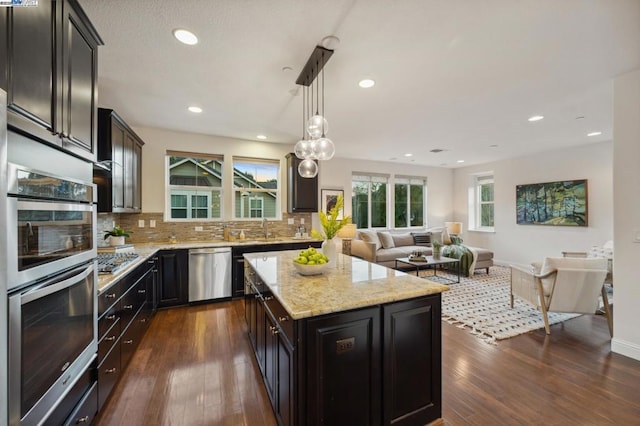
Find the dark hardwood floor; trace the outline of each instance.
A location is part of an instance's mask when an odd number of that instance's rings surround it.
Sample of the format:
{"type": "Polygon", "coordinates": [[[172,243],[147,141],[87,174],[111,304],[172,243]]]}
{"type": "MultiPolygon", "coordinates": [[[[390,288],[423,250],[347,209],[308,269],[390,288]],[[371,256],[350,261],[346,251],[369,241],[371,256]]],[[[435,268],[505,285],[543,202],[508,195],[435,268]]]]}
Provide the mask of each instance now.
{"type": "MultiPolygon", "coordinates": [[[[542,329],[489,345],[461,329],[443,322],[443,417],[447,425],[492,425],[515,424],[576,425],[640,425],[640,362],[610,352],[610,340],[605,317],[585,315],[551,327],[551,335],[547,336],[542,329]]],[[[96,424],[101,425],[276,425],[247,337],[242,300],[159,311],[96,424]]]]}

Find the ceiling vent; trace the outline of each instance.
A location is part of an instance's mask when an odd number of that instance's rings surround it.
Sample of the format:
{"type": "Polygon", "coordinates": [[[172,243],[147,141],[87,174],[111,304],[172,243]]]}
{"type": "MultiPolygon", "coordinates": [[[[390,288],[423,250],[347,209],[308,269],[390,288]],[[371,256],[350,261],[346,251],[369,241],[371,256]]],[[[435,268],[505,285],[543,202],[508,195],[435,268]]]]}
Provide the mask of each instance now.
{"type": "Polygon", "coordinates": [[[432,153],[439,153],[445,151],[444,149],[433,149],[429,151],[432,153]]]}

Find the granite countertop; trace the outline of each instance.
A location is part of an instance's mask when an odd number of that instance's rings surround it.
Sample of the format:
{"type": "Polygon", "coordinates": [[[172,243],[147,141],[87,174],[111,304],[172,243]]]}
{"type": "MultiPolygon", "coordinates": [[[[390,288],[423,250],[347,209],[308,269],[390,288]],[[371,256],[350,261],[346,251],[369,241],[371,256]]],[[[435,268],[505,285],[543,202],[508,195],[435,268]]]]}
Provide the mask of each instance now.
{"type": "Polygon", "coordinates": [[[299,319],[379,304],[403,300],[447,291],[449,287],[445,285],[369,262],[361,259],[340,254],[336,263],[321,275],[303,276],[298,273],[293,264],[293,260],[298,254],[297,250],[243,254],[246,259],[293,319],[299,319]]]}
{"type": "Polygon", "coordinates": [[[310,238],[278,237],[266,239],[262,238],[230,241],[218,240],[195,241],[171,243],[167,242],[163,243],[159,242],[134,244],[134,250],[139,256],[136,260],[128,264],[113,274],[99,274],[98,279],[98,294],[102,293],[137,267],[152,257],[157,251],[162,250],[190,249],[195,248],[222,247],[232,247],[258,245],[265,245],[289,243],[302,242],[316,242],[317,240],[310,238]]]}

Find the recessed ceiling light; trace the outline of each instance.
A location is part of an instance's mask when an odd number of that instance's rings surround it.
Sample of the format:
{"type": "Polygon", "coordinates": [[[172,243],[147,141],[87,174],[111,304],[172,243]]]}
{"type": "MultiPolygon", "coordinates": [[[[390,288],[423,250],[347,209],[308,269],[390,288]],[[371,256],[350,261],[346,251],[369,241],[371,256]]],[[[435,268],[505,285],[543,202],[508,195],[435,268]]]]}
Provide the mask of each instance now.
{"type": "Polygon", "coordinates": [[[602,132],[598,131],[594,132],[592,132],[587,134],[587,136],[591,137],[592,136],[598,136],[602,134],[602,132]]]}
{"type": "Polygon", "coordinates": [[[262,140],[266,140],[267,138],[267,136],[260,134],[256,136],[258,140],[259,139],[262,140]]]}
{"type": "Polygon", "coordinates": [[[407,153],[403,155],[406,157],[411,157],[414,155],[411,153],[407,153]]]}
{"type": "Polygon", "coordinates": [[[196,35],[189,31],[185,29],[174,29],[173,32],[174,37],[181,42],[188,45],[194,45],[198,43],[198,39],[196,35]]]}
{"type": "Polygon", "coordinates": [[[202,108],[201,108],[197,106],[189,106],[188,109],[190,112],[197,113],[201,113],[203,111],[202,108]]]}
{"type": "Polygon", "coordinates": [[[375,81],[371,79],[364,79],[360,81],[359,81],[358,85],[362,88],[370,88],[374,86],[375,85],[375,81]]]}
{"type": "Polygon", "coordinates": [[[540,115],[536,115],[529,118],[528,119],[529,122],[533,122],[542,120],[545,117],[540,115]]]}
{"type": "Polygon", "coordinates": [[[464,160],[457,160],[457,163],[463,163],[466,161],[464,160]]]}

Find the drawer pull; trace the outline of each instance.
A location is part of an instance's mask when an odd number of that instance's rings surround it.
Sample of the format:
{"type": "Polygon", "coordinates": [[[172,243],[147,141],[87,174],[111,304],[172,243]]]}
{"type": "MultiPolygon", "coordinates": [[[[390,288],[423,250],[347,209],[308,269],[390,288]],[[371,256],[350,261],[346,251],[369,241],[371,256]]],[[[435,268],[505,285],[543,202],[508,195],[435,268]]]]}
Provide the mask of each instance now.
{"type": "Polygon", "coordinates": [[[110,315],[109,315],[104,318],[107,320],[108,320],[112,321],[116,319],[116,315],[114,314],[110,315]]]}
{"type": "Polygon", "coordinates": [[[116,372],[118,370],[115,367],[114,368],[106,369],[105,372],[107,374],[112,374],[116,372]]]}
{"type": "Polygon", "coordinates": [[[128,345],[133,343],[133,341],[134,340],[131,339],[123,341],[124,344],[128,344],[128,345]]]}
{"type": "Polygon", "coordinates": [[[147,260],[148,264],[154,264],[155,262],[155,260],[148,260],[148,262],[147,260]]]}
{"type": "Polygon", "coordinates": [[[264,297],[264,300],[267,301],[273,300],[273,296],[268,296],[264,297]]]}
{"type": "Polygon", "coordinates": [[[125,305],[124,304],[123,309],[128,310],[129,310],[133,309],[133,305],[125,305]]]}
{"type": "Polygon", "coordinates": [[[280,316],[282,317],[278,317],[278,321],[281,322],[285,322],[289,320],[289,317],[287,316],[280,316]]]}
{"type": "Polygon", "coordinates": [[[107,294],[106,293],[105,298],[109,299],[113,299],[116,298],[116,293],[109,293],[111,294],[107,294]]]}
{"type": "Polygon", "coordinates": [[[116,338],[116,336],[114,335],[106,337],[103,339],[106,341],[114,341],[116,338]]]}
{"type": "Polygon", "coordinates": [[[88,415],[77,419],[76,420],[75,424],[85,423],[89,421],[89,417],[88,415]]]}
{"type": "Polygon", "coordinates": [[[142,290],[138,290],[138,294],[144,294],[146,293],[146,289],[140,289],[142,290]]]}
{"type": "Polygon", "coordinates": [[[142,323],[146,323],[147,321],[147,319],[145,318],[143,318],[139,321],[142,323]]]}
{"type": "Polygon", "coordinates": [[[70,375],[64,379],[62,383],[62,385],[66,385],[69,381],[71,377],[70,375]]]}

